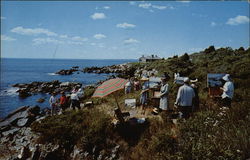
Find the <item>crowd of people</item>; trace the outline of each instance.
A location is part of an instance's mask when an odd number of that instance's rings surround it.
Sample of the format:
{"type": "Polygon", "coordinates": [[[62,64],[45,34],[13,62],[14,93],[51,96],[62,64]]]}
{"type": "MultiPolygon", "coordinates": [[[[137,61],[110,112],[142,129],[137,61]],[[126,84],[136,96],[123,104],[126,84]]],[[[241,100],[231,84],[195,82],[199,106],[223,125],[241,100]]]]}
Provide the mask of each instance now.
{"type": "MultiPolygon", "coordinates": [[[[183,84],[179,87],[178,91],[174,105],[178,110],[182,118],[189,118],[191,113],[199,108],[199,100],[198,87],[196,84],[197,80],[190,80],[187,76],[183,80],[183,84]]],[[[52,93],[49,101],[51,108],[51,115],[55,115],[66,110],[66,108],[72,108],[74,111],[76,108],[80,109],[80,99],[83,95],[83,90],[79,87],[75,87],[71,92],[70,96],[65,96],[65,92],[61,92],[60,98],[56,98],[56,94],[52,93]]],[[[140,82],[138,78],[130,78],[124,87],[126,95],[132,92],[132,90],[138,91],[141,90],[140,95],[140,101],[142,113],[145,114],[146,107],[149,103],[150,99],[149,95],[150,87],[149,79],[147,76],[143,76],[140,80],[140,82]]],[[[164,75],[161,79],[159,90],[159,106],[152,111],[157,113],[167,111],[171,109],[169,106],[169,101],[168,94],[169,96],[170,88],[168,82],[170,80],[170,76],[168,74],[164,74],[164,75]]],[[[223,87],[219,88],[224,92],[221,96],[221,104],[225,107],[230,107],[233,96],[234,91],[234,87],[233,83],[229,74],[226,74],[222,79],[224,83],[223,87]]]]}
{"type": "MultiPolygon", "coordinates": [[[[186,76],[183,80],[183,84],[179,87],[174,105],[178,110],[179,111],[182,118],[189,118],[191,113],[198,109],[199,107],[199,101],[198,86],[196,85],[197,79],[195,80],[191,80],[187,77],[186,76]]],[[[125,94],[131,93],[132,89],[137,90],[141,89],[140,98],[140,102],[142,111],[145,115],[145,111],[147,104],[148,104],[150,99],[149,94],[150,87],[149,86],[149,78],[145,76],[144,76],[140,79],[140,83],[137,79],[132,79],[131,77],[125,86],[125,94]]],[[[170,110],[169,103],[168,95],[170,91],[170,88],[168,82],[170,80],[170,76],[166,73],[161,79],[159,98],[160,98],[159,106],[153,110],[154,112],[158,113],[161,111],[166,111],[170,110]]],[[[224,85],[220,89],[224,92],[221,96],[221,102],[222,106],[230,108],[229,107],[231,106],[231,102],[233,97],[234,90],[234,86],[229,74],[226,74],[222,79],[223,82],[224,80],[224,85]]]]}
{"type": "Polygon", "coordinates": [[[60,98],[56,98],[56,94],[54,91],[51,95],[50,100],[49,98],[49,102],[51,109],[51,115],[55,115],[59,114],[63,112],[68,108],[72,108],[74,111],[76,107],[77,108],[80,109],[80,101],[79,101],[82,96],[83,96],[83,92],[82,88],[78,87],[74,87],[69,96],[66,96],[65,92],[62,91],[61,94],[60,98]]]}

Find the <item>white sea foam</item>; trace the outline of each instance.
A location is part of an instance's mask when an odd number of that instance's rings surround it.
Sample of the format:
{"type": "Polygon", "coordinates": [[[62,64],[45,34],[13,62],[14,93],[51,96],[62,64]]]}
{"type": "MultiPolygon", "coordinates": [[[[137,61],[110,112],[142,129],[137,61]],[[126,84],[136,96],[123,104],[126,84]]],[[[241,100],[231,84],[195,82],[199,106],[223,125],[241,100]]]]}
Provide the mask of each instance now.
{"type": "Polygon", "coordinates": [[[53,73],[48,73],[48,75],[54,76],[59,74],[53,73]]]}
{"type": "Polygon", "coordinates": [[[0,96],[13,96],[18,95],[17,90],[19,89],[15,87],[10,87],[12,88],[9,88],[5,90],[3,90],[0,92],[0,96]]]}

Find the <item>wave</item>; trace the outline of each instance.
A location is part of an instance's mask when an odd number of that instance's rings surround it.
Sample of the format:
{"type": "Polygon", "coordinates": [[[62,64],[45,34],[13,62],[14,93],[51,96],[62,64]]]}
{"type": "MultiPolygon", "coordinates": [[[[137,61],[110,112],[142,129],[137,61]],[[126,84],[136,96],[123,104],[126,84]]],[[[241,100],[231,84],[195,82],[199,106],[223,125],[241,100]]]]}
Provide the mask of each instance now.
{"type": "Polygon", "coordinates": [[[59,74],[53,73],[48,73],[48,75],[54,76],[59,74]]]}
{"type": "Polygon", "coordinates": [[[17,90],[19,89],[15,87],[12,87],[5,90],[3,90],[0,92],[0,96],[14,96],[18,95],[17,90]]]}

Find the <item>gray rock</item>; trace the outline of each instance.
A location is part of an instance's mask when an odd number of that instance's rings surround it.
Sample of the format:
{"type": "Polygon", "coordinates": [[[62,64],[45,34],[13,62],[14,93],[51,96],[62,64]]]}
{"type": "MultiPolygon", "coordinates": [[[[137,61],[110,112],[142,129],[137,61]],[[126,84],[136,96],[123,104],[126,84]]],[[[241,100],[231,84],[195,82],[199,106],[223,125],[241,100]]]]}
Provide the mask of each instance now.
{"type": "Polygon", "coordinates": [[[29,106],[22,106],[18,108],[13,111],[7,115],[5,119],[10,117],[19,112],[22,111],[27,110],[25,109],[29,108],[29,106]]]}
{"type": "Polygon", "coordinates": [[[38,99],[37,100],[38,103],[42,103],[46,100],[44,98],[40,98],[38,99]]]}
{"type": "Polygon", "coordinates": [[[23,119],[19,119],[17,122],[17,126],[22,127],[27,126],[28,122],[29,122],[29,118],[21,118],[23,119]]]}
{"type": "Polygon", "coordinates": [[[21,129],[19,128],[13,128],[7,131],[3,132],[2,131],[2,135],[6,137],[7,136],[13,135],[19,131],[21,129]]]}
{"type": "Polygon", "coordinates": [[[70,85],[70,82],[62,82],[60,85],[60,87],[66,87],[70,85]]]}
{"type": "Polygon", "coordinates": [[[12,125],[16,125],[16,123],[18,120],[19,119],[28,117],[29,114],[27,108],[25,109],[27,110],[21,111],[20,111],[12,115],[8,118],[1,122],[0,123],[0,127],[12,125]]]}

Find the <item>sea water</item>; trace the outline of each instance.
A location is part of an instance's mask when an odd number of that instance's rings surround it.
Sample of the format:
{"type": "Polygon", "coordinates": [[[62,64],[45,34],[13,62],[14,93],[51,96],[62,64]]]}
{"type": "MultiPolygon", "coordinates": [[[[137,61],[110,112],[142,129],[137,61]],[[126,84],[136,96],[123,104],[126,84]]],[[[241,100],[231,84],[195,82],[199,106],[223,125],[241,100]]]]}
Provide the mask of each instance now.
{"type": "Polygon", "coordinates": [[[54,80],[58,80],[61,82],[79,82],[84,85],[88,85],[93,84],[108,77],[108,74],[92,74],[80,72],[78,75],[76,71],[71,75],[58,75],[54,73],[62,69],[69,69],[74,66],[79,66],[79,70],[85,67],[98,66],[98,67],[117,64],[121,64],[136,61],[134,60],[121,60],[123,59],[115,60],[104,60],[70,59],[22,59],[2,58],[1,61],[0,101],[0,118],[4,117],[13,110],[21,106],[32,106],[37,105],[42,108],[49,107],[48,98],[49,100],[50,95],[46,94],[37,94],[23,99],[19,97],[17,92],[17,88],[12,87],[13,84],[20,83],[30,83],[34,81],[40,81],[45,82],[54,80]],[[45,98],[45,103],[40,103],[35,101],[40,98],[45,98]]]}

